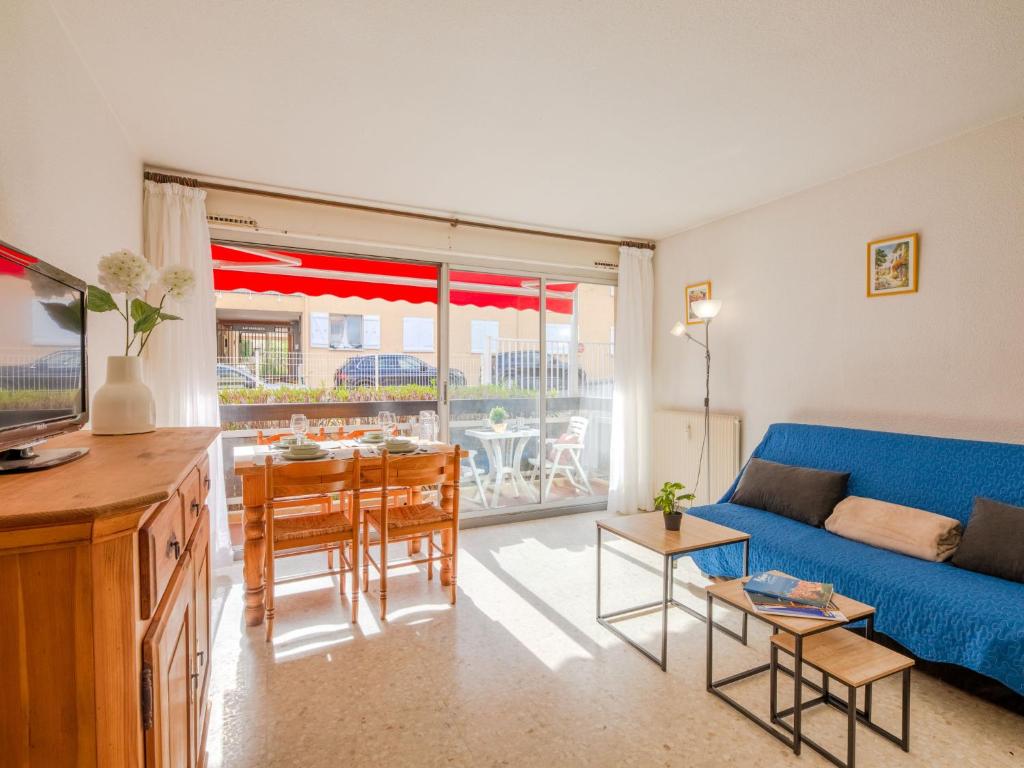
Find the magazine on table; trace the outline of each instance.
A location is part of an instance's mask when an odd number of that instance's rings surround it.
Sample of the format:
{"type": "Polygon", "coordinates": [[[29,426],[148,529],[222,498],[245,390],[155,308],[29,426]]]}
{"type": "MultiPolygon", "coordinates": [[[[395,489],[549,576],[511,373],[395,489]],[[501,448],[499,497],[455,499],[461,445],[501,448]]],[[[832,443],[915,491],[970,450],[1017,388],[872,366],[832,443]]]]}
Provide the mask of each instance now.
{"type": "Polygon", "coordinates": [[[744,586],[744,590],[749,594],[759,594],[779,601],[811,606],[825,611],[831,602],[834,592],[832,584],[797,579],[780,573],[770,571],[753,575],[744,586]]]}
{"type": "Polygon", "coordinates": [[[846,622],[847,618],[838,608],[831,600],[826,608],[821,608],[791,601],[782,600],[757,593],[745,592],[747,598],[756,613],[819,620],[846,622]]]}

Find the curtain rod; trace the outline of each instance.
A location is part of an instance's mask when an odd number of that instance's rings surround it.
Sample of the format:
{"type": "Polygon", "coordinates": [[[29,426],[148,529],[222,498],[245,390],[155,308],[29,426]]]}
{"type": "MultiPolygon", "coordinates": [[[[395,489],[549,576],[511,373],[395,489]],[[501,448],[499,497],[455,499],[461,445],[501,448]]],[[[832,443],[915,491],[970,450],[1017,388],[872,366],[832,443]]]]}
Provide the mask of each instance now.
{"type": "Polygon", "coordinates": [[[310,203],[380,214],[397,216],[447,224],[454,227],[462,226],[536,236],[607,245],[642,248],[654,250],[655,244],[649,241],[619,240],[561,233],[443,216],[319,198],[302,195],[199,180],[192,178],[145,171],[144,179],[162,183],[174,183],[211,190],[254,195],[296,202],[310,203]]]}

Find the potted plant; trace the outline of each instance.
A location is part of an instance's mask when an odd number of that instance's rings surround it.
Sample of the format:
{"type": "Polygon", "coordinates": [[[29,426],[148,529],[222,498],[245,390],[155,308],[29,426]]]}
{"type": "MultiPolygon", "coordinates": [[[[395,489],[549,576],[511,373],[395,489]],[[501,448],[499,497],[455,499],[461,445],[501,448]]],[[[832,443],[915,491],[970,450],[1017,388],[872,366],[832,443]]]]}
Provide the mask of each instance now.
{"type": "Polygon", "coordinates": [[[663,513],[666,530],[676,531],[680,529],[684,506],[682,502],[692,501],[696,496],[691,493],[681,493],[686,487],[680,482],[665,482],[659,492],[654,499],[654,508],[663,513]]]}
{"type": "Polygon", "coordinates": [[[135,434],[153,431],[155,427],[155,403],[151,392],[143,381],[142,354],[155,328],[166,321],[181,320],[178,316],[165,311],[167,299],[184,300],[195,287],[195,274],[186,267],[171,265],[158,274],[146,258],[123,249],[100,259],[98,269],[100,286],[89,284],[87,295],[88,310],[99,313],[116,312],[124,323],[124,355],[107,357],[107,381],[95,393],[90,414],[93,433],[107,435],[135,434]],[[161,295],[157,307],[142,298],[151,288],[154,284],[161,295]]]}
{"type": "Polygon", "coordinates": [[[494,431],[500,433],[505,432],[509,415],[507,410],[503,407],[499,405],[492,408],[489,414],[489,423],[494,431]]]}

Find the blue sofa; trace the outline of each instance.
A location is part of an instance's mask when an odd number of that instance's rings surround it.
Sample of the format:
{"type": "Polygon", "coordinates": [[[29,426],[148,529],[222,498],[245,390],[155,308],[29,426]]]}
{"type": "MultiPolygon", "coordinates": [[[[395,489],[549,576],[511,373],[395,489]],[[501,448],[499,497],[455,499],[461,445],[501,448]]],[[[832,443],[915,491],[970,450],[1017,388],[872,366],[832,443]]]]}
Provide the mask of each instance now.
{"type": "MultiPolygon", "coordinates": [[[[920,658],[963,666],[995,679],[1024,696],[1024,584],[961,569],[949,563],[928,562],[836,536],[826,531],[765,511],[729,503],[739,478],[717,504],[694,508],[691,514],[750,533],[750,573],[775,569],[806,579],[833,582],[837,591],[876,607],[876,629],[902,644],[920,658]]],[[[1024,506],[1024,445],[959,440],[801,424],[773,424],[751,456],[791,465],[850,472],[849,493],[932,511],[967,523],[975,495],[1024,506]]],[[[742,551],[739,545],[693,554],[697,565],[709,575],[734,578],[742,574],[742,551]]]]}

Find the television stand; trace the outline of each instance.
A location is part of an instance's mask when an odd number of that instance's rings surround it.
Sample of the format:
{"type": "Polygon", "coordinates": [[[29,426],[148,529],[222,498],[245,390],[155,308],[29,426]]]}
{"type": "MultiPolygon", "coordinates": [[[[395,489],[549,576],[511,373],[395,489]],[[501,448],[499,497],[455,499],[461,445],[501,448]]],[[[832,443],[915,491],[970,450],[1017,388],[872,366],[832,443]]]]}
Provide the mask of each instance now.
{"type": "Polygon", "coordinates": [[[36,451],[33,446],[11,449],[0,452],[0,473],[23,472],[41,470],[53,467],[73,461],[82,457],[88,453],[89,448],[85,447],[76,448],[44,449],[36,451]]]}

